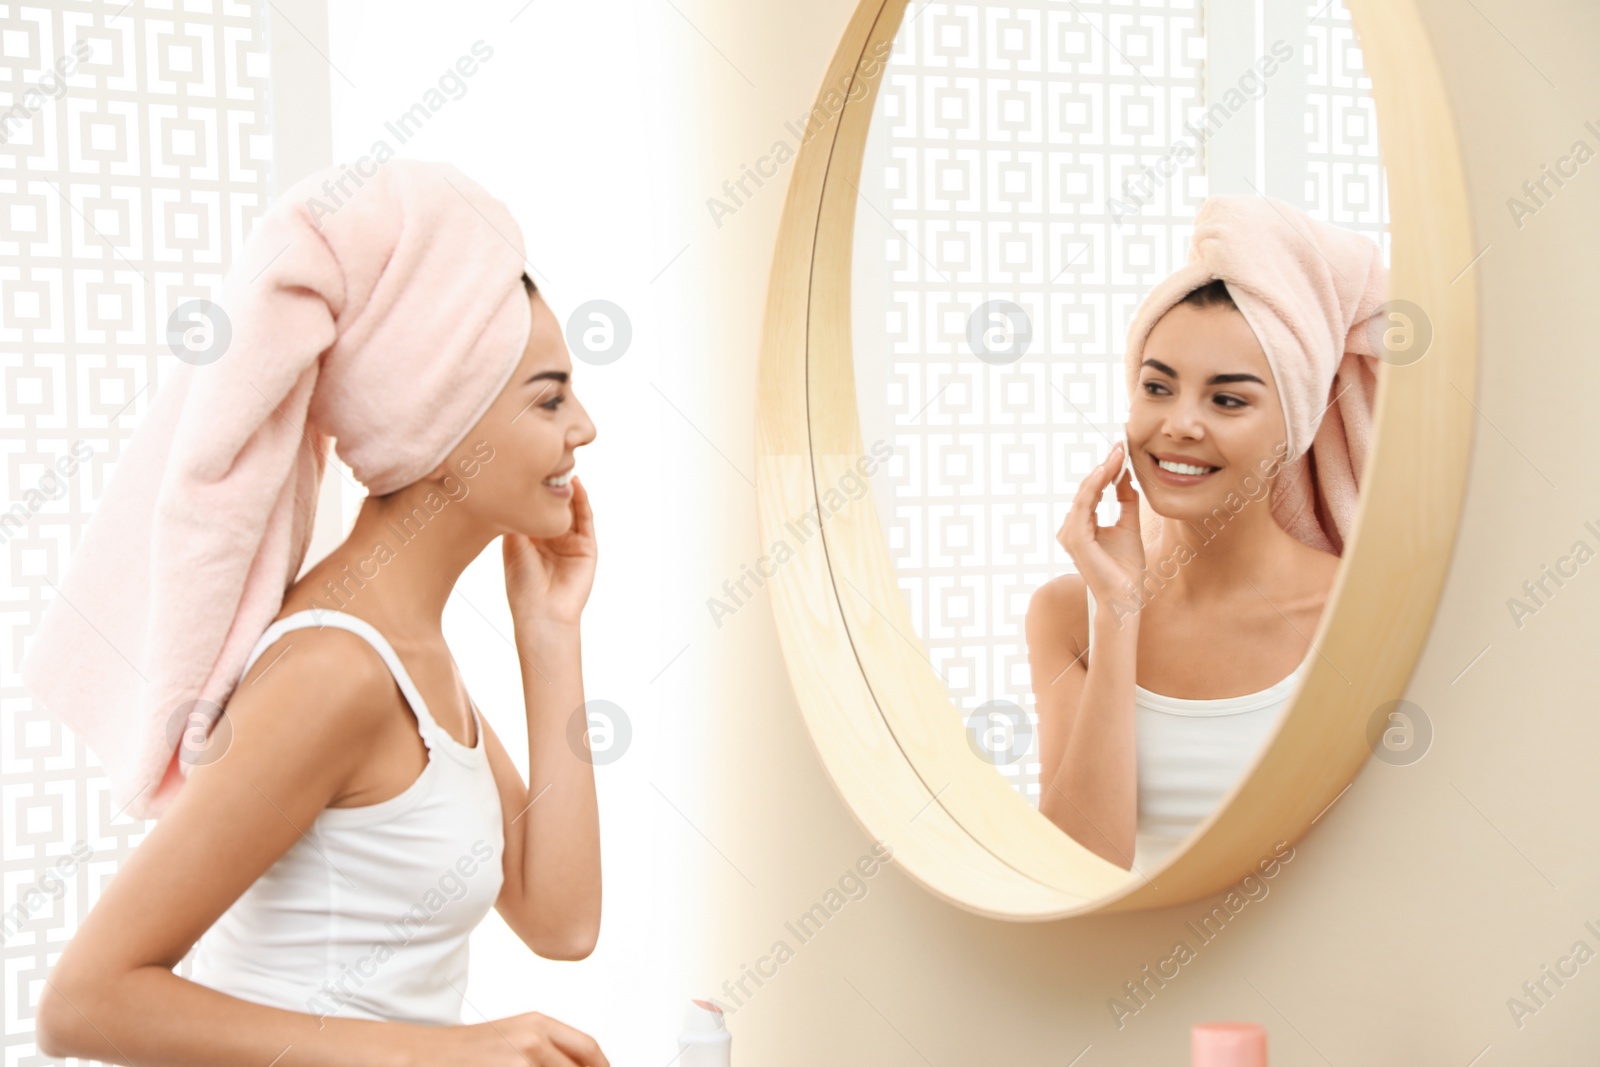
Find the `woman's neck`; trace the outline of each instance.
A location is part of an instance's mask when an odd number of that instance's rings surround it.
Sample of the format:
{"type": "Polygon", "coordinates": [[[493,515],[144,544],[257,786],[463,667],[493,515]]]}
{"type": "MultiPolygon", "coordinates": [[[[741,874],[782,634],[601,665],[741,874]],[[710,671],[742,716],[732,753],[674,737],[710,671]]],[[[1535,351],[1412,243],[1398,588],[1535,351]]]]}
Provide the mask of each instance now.
{"type": "Polygon", "coordinates": [[[338,610],[369,620],[394,644],[429,643],[442,635],[442,612],[461,573],[483,550],[494,536],[450,508],[434,513],[395,500],[386,504],[369,498],[364,502],[348,537],[300,578],[286,597],[286,605],[338,610]]]}
{"type": "Polygon", "coordinates": [[[1225,598],[1253,581],[1258,583],[1290,562],[1296,542],[1274,519],[1266,496],[1250,500],[1235,514],[1222,509],[1198,522],[1163,516],[1158,542],[1145,550],[1150,582],[1176,591],[1181,599],[1225,598]]]}

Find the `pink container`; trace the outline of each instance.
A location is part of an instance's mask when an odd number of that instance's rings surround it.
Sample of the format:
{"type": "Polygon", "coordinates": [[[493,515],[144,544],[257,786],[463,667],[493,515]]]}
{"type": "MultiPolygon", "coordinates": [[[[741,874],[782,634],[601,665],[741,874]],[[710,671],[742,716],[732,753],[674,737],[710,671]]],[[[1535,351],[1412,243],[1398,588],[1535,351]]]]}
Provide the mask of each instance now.
{"type": "Polygon", "coordinates": [[[1267,1067],[1267,1045],[1265,1028],[1257,1024],[1242,1022],[1215,1022],[1194,1025],[1191,1030],[1191,1067],[1267,1067]]]}

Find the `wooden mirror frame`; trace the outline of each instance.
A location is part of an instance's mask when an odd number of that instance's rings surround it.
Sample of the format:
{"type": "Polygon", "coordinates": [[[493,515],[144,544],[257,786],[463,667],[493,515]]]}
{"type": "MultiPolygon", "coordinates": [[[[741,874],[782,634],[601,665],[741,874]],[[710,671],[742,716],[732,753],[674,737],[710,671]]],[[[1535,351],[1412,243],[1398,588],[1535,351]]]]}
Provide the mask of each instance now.
{"type": "Polygon", "coordinates": [[[863,59],[896,36],[907,0],[862,0],[828,68],[809,134],[796,155],[770,277],[759,372],[757,491],[762,558],[781,645],[796,696],[824,767],[868,836],[888,842],[900,867],[934,894],[972,912],[1003,920],[1030,921],[1170,906],[1209,895],[1256,871],[1280,843],[1297,841],[1347,788],[1372,751],[1368,739],[1375,712],[1403,695],[1438,602],[1460,515],[1474,422],[1477,362],[1476,250],[1454,122],[1427,33],[1411,0],[1348,0],[1371,78],[1391,202],[1391,297],[1419,304],[1433,324],[1432,345],[1417,362],[1379,367],[1373,455],[1362,475],[1361,504],[1313,644],[1320,651],[1276,731],[1251,767],[1200,827],[1150,871],[1125,871],[1089,851],[1051,823],[967,745],[964,725],[914,630],[870,493],[841,492],[865,468],[852,367],[850,296],[856,190],[883,62],[867,77],[858,73],[863,59]]]}

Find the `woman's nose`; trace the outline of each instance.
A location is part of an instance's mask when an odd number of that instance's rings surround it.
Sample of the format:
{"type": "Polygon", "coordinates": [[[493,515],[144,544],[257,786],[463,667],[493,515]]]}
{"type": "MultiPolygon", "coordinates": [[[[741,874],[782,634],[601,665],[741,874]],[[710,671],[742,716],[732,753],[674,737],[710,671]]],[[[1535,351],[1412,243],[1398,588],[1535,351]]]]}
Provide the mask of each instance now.
{"type": "Polygon", "coordinates": [[[1175,438],[1196,439],[1205,437],[1204,419],[1196,403],[1181,400],[1170,408],[1163,422],[1163,427],[1169,435],[1175,438]]]}
{"type": "Polygon", "coordinates": [[[597,435],[597,431],[585,408],[579,403],[577,407],[579,416],[575,423],[574,430],[576,437],[575,445],[583,445],[592,442],[597,435]]]}

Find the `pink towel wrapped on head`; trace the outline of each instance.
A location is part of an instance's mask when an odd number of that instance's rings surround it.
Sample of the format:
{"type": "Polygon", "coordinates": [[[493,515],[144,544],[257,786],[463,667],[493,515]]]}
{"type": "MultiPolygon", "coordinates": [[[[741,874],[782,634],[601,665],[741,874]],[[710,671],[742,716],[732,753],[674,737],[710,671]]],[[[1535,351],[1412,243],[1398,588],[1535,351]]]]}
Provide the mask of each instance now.
{"type": "Polygon", "coordinates": [[[325,168],[290,187],[259,220],[216,295],[210,315],[221,356],[173,368],[122,456],[22,665],[23,680],[37,701],[81,738],[108,771],[113,803],[138,818],[156,818],[170,805],[190,769],[183,743],[185,730],[209,729],[239,681],[248,653],[277,613],[304,560],[329,442],[371,495],[382,495],[433,473],[484,414],[521,360],[531,326],[520,228],[506,206],[449,164],[395,159],[336,203],[325,194],[325,181],[340,182],[342,167],[325,168]]]}
{"type": "MultiPolygon", "coordinates": [[[[1145,341],[1156,322],[1191,291],[1220,278],[1264,349],[1284,410],[1289,449],[1273,490],[1269,508],[1281,527],[1304,543],[1339,556],[1353,523],[1358,497],[1358,482],[1372,436],[1377,356],[1372,329],[1387,294],[1388,276],[1379,246],[1366,236],[1315,219],[1285,201],[1263,196],[1220,195],[1207,198],[1196,215],[1188,262],[1155,286],[1137,310],[1128,331],[1125,360],[1129,396],[1137,389],[1145,341]]],[[[1141,521],[1147,543],[1159,533],[1160,520],[1141,499],[1141,521]]]]}

